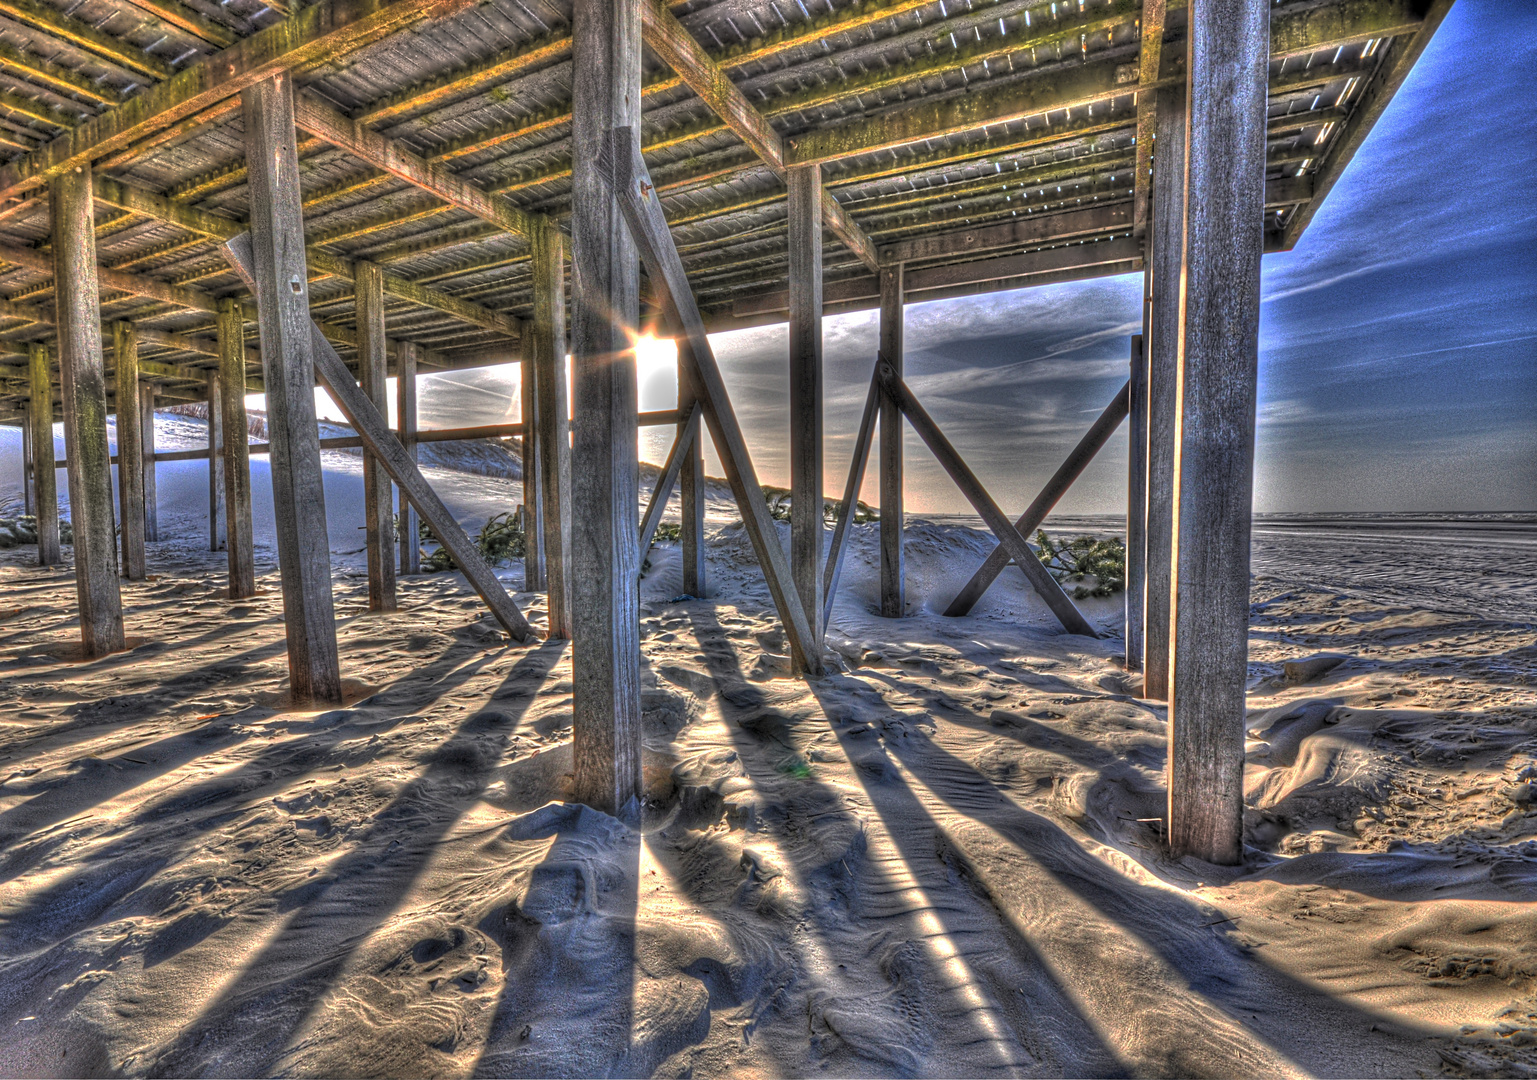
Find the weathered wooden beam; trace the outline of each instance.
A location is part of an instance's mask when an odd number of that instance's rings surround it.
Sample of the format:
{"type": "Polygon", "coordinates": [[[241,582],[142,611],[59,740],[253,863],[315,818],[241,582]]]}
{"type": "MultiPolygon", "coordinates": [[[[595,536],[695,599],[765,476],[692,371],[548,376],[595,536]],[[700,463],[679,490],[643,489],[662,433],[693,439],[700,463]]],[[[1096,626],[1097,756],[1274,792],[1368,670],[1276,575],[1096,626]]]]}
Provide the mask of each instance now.
{"type": "MultiPolygon", "coordinates": [[[[166,197],[98,174],[95,178],[96,196],[100,201],[222,241],[230,239],[248,230],[243,223],[178,203],[166,197]]],[[[474,324],[517,339],[523,329],[519,320],[439,289],[403,278],[381,269],[384,291],[421,306],[439,310],[474,324]]],[[[312,269],[355,284],[357,266],[352,261],[323,251],[312,245],[306,248],[307,263],[312,269]]],[[[130,284],[140,285],[150,279],[141,279],[130,284]]],[[[7,259],[5,252],[0,248],[0,259],[7,259]]]]}
{"type": "Polygon", "coordinates": [[[0,0],[0,14],[26,26],[31,27],[87,53],[95,55],[128,72],[157,79],[168,79],[174,72],[172,65],[159,57],[147,53],[133,44],[111,35],[37,0],[0,0]]]}
{"type": "Polygon", "coordinates": [[[1186,188],[1185,154],[1186,132],[1186,90],[1182,85],[1159,92],[1156,138],[1161,152],[1154,160],[1153,207],[1150,241],[1146,354],[1148,359],[1148,505],[1145,533],[1145,597],[1143,653],[1144,698],[1165,701],[1169,695],[1175,474],[1175,434],[1179,407],[1178,380],[1178,352],[1186,188]]]}
{"type": "Polygon", "coordinates": [[[298,172],[293,115],[293,80],[285,72],[246,88],[242,94],[249,175],[251,234],[250,287],[257,301],[269,430],[274,510],[292,700],[298,703],[341,703],[342,695],[330,571],[330,555],[314,396],[316,369],[308,308],[309,292],[298,191],[298,172]]]}
{"type": "Polygon", "coordinates": [[[155,417],[156,399],[159,389],[153,383],[143,383],[139,388],[140,427],[142,439],[142,448],[140,457],[142,468],[142,485],[144,497],[144,534],[147,541],[158,541],[158,495],[155,417]]]}
{"type": "Polygon", "coordinates": [[[119,451],[118,490],[123,575],[131,581],[142,581],[147,577],[145,546],[146,534],[142,419],[139,388],[139,360],[135,330],[131,323],[119,322],[112,326],[116,385],[116,432],[119,451]]]}
{"type": "Polygon", "coordinates": [[[683,329],[688,342],[689,372],[714,442],[784,628],[795,663],[814,675],[822,672],[822,655],[814,651],[810,623],[793,587],[787,559],[765,501],[754,468],[679,257],[640,153],[633,127],[615,127],[605,154],[614,194],[629,231],[640,248],[652,282],[657,286],[668,323],[683,329]]]}
{"type": "Polygon", "coordinates": [[[1245,712],[1250,596],[1250,559],[1262,234],[1252,226],[1263,207],[1269,0],[1193,0],[1188,43],[1189,97],[1179,373],[1180,394],[1176,452],[1172,687],[1169,707],[1168,834],[1171,853],[1234,866],[1242,859],[1245,712]]]}
{"type": "Polygon", "coordinates": [[[640,560],[643,565],[652,544],[653,537],[679,478],[683,463],[692,452],[700,427],[700,411],[697,406],[689,411],[688,420],[682,424],[665,460],[638,531],[640,560]]]}
{"type": "MultiPolygon", "coordinates": [[[[708,576],[705,551],[704,521],[707,508],[707,479],[704,469],[702,436],[696,436],[692,441],[682,462],[679,479],[681,527],[680,545],[682,562],[684,594],[704,598],[708,589],[708,576]]],[[[687,343],[679,342],[678,375],[678,403],[680,413],[693,411],[699,400],[689,373],[693,365],[691,359],[681,355],[687,343]]]]}
{"type": "Polygon", "coordinates": [[[432,164],[393,141],[350,119],[311,93],[303,93],[298,97],[296,118],[300,126],[322,140],[509,233],[529,238],[540,223],[541,215],[531,214],[502,196],[491,194],[439,165],[432,164]]]}
{"type": "Polygon", "coordinates": [[[573,86],[572,293],[571,350],[573,368],[572,565],[575,797],[625,819],[637,819],[641,794],[637,537],[636,374],[633,341],[639,326],[639,265],[636,240],[627,229],[599,160],[607,130],[640,127],[641,0],[576,0],[573,9],[573,86]]]}
{"type": "Polygon", "coordinates": [[[533,438],[537,446],[538,484],[542,506],[542,550],[547,594],[547,634],[550,639],[569,639],[571,635],[571,454],[566,356],[565,239],[558,229],[546,225],[531,238],[533,311],[532,332],[534,391],[537,423],[533,438]]]}
{"type": "Polygon", "coordinates": [[[1053,244],[1127,231],[1131,223],[1131,207],[1122,202],[1056,213],[1018,216],[996,224],[926,234],[906,240],[879,244],[878,251],[884,264],[915,262],[971,256],[1001,249],[1053,244]]]}
{"type": "Polygon", "coordinates": [[[28,346],[29,395],[27,418],[34,466],[33,477],[34,499],[38,536],[38,566],[57,565],[61,560],[52,396],[50,381],[49,349],[44,343],[34,342],[28,346]]]}
{"type": "MultiPolygon", "coordinates": [[[[365,528],[370,611],[394,611],[397,607],[396,590],[392,484],[375,455],[365,453],[363,463],[365,506],[365,528]]],[[[356,265],[355,320],[358,336],[359,383],[363,393],[383,416],[388,415],[387,366],[382,273],[375,264],[360,261],[356,265]]]]}
{"type": "Polygon", "coordinates": [[[1128,473],[1124,595],[1125,601],[1125,668],[1130,671],[1141,670],[1143,649],[1145,569],[1145,529],[1147,506],[1147,365],[1142,334],[1131,338],[1130,377],[1128,384],[1128,413],[1130,420],[1128,436],[1128,473]]]}
{"type": "Polygon", "coordinates": [[[124,649],[125,641],[112,512],[112,484],[106,426],[107,405],[97,286],[93,213],[88,172],[65,172],[52,181],[50,196],[58,318],[58,342],[67,455],[72,463],[68,476],[79,619],[84,656],[95,657],[124,649]]]}
{"type": "MultiPolygon", "coordinates": [[[[1130,385],[1123,387],[1069,454],[1014,524],[1014,528],[1024,537],[1037,530],[1058,501],[1108,441],[1128,413],[1130,385]]],[[[1011,555],[1001,546],[996,546],[943,613],[947,618],[967,615],[1010,561],[1011,555]]]]}
{"type": "Polygon", "coordinates": [[[276,74],[323,60],[334,59],[419,21],[449,16],[467,7],[467,0],[327,0],[309,7],[207,59],[187,67],[101,115],[64,134],[20,160],[0,168],[0,202],[25,195],[57,176],[124,148],[161,129],[227,99],[276,74]]]}
{"type": "MultiPolygon", "coordinates": [[[[906,613],[905,603],[904,532],[905,526],[903,441],[904,429],[900,407],[883,392],[881,396],[879,424],[880,438],[879,476],[880,588],[880,613],[884,618],[902,618],[906,613]]],[[[884,357],[898,378],[902,376],[904,347],[905,268],[900,262],[886,266],[879,276],[880,304],[878,357],[884,357]]],[[[880,385],[879,359],[875,379],[880,385]]]]}
{"type": "MultiPolygon", "coordinates": [[[[397,354],[397,434],[402,447],[413,462],[418,461],[417,444],[418,417],[417,412],[417,346],[408,342],[400,342],[397,354]]],[[[403,489],[397,488],[400,556],[399,571],[400,575],[412,575],[420,573],[420,553],[419,530],[415,512],[403,489]]]]}
{"type": "MultiPolygon", "coordinates": [[[[208,437],[207,456],[209,491],[208,503],[210,551],[218,552],[226,543],[226,517],[223,506],[223,423],[222,390],[218,370],[210,369],[206,376],[206,388],[208,411],[208,437]]],[[[243,387],[236,391],[243,392],[243,387]]]]}
{"type": "MultiPolygon", "coordinates": [[[[762,114],[660,0],[644,0],[643,10],[645,41],[707,105],[782,179],[788,179],[782,138],[762,114]]],[[[874,244],[831,194],[818,184],[817,209],[831,231],[874,272],[879,268],[874,244]]]]}
{"type": "Polygon", "coordinates": [[[1283,239],[1283,249],[1290,250],[1295,245],[1381,116],[1451,8],[1454,0],[1431,0],[1420,24],[1412,33],[1382,43],[1380,47],[1390,51],[1375,75],[1357,92],[1351,114],[1326,150],[1315,172],[1314,196],[1287,221],[1283,239]]]}
{"type": "MultiPolygon", "coordinates": [[[[1136,135],[1133,210],[1133,235],[1140,240],[1146,231],[1156,120],[1157,91],[1149,89],[1136,95],[1136,135]]],[[[1139,83],[1151,86],[1159,78],[1167,6],[1165,0],[1143,0],[1140,28],[1139,83]]]]}
{"type": "MultiPolygon", "coordinates": [[[[817,128],[786,140],[787,164],[819,163],[904,147],[951,135],[961,134],[1141,94],[1183,81],[1184,76],[1165,61],[1159,78],[1151,83],[1121,81],[1121,57],[1112,58],[942,99],[920,98],[905,108],[833,126],[817,128]]],[[[1391,37],[1418,31],[1423,22],[1413,0],[1355,0],[1350,3],[1309,8],[1277,16],[1271,28],[1270,57],[1276,58],[1319,51],[1377,37],[1391,37]]]]}
{"type": "Polygon", "coordinates": [[[843,499],[831,541],[824,572],[823,599],[823,628],[830,624],[833,604],[840,576],[844,549],[849,526],[857,508],[875,428],[876,417],[881,400],[877,373],[873,372],[854,445],[843,499]]]}
{"type": "Polygon", "coordinates": [[[877,363],[883,393],[894,401],[945,470],[997,538],[1000,545],[1021,568],[1036,591],[1069,633],[1097,637],[1093,629],[1045,568],[1013,524],[1009,522],[961,457],[890,364],[883,356],[877,363]]]}
{"type": "Polygon", "coordinates": [[[543,543],[544,521],[544,497],[540,459],[542,448],[538,442],[540,404],[535,387],[536,346],[530,335],[522,340],[522,356],[519,363],[521,422],[522,487],[525,539],[524,566],[524,591],[546,591],[547,579],[543,543]]]}
{"type": "Polygon", "coordinates": [[[824,632],[822,620],[823,542],[823,423],[821,171],[818,165],[796,167],[788,172],[789,198],[789,464],[791,495],[791,542],[790,565],[796,591],[807,616],[812,647],[819,656],[824,632]]]}
{"type": "Polygon", "coordinates": [[[36,504],[34,482],[35,465],[33,456],[31,424],[28,417],[23,417],[21,422],[22,464],[23,514],[30,517],[36,517],[36,504]]]}
{"type": "MultiPolygon", "coordinates": [[[[226,391],[220,400],[223,417],[223,476],[226,513],[226,543],[229,596],[233,601],[256,595],[248,426],[244,393],[226,391]]],[[[218,317],[218,333],[221,352],[219,366],[220,377],[225,387],[235,386],[244,376],[243,324],[239,306],[231,299],[224,299],[218,317]]]]}

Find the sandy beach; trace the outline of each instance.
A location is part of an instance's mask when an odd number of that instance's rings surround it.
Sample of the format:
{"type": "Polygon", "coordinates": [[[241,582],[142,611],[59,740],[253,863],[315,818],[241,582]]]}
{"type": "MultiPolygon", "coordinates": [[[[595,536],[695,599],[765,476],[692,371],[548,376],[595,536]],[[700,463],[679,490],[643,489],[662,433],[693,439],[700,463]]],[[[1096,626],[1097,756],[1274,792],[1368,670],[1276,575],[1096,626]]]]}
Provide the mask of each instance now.
{"type": "MultiPolygon", "coordinates": [[[[570,649],[509,643],[456,573],[402,579],[398,614],[368,615],[352,458],[325,455],[346,709],[290,711],[274,553],[258,521],[259,597],[228,602],[222,555],[208,552],[196,462],[161,481],[163,541],[149,546],[151,581],[122,584],[130,652],[78,663],[71,571],[32,568],[30,548],[0,552],[0,1056],[9,1075],[680,1076],[1202,1075],[1537,1076],[1537,515],[1263,518],[1255,527],[1245,865],[1226,869],[1161,853],[1166,714],[1122,668],[1121,597],[1082,602],[1102,638],[1064,636],[1013,569],[966,619],[937,614],[991,545],[964,519],[910,519],[907,619],[879,619],[874,527],[855,526],[828,638],[842,669],[818,681],[794,680],[750,544],[722,492],[709,517],[711,596],[683,597],[677,548],[658,544],[641,583],[648,804],[641,832],[562,798],[570,763],[570,649]],[[1285,663],[1326,653],[1345,659],[1306,682],[1287,677],[1285,663]]],[[[518,501],[517,481],[429,470],[456,514],[471,524],[518,501]]],[[[1101,518],[1048,521],[1054,535],[1115,534],[1120,523],[1101,518]]],[[[516,594],[537,623],[543,599],[516,594]]],[[[516,590],[520,566],[497,571],[516,590]]]]}

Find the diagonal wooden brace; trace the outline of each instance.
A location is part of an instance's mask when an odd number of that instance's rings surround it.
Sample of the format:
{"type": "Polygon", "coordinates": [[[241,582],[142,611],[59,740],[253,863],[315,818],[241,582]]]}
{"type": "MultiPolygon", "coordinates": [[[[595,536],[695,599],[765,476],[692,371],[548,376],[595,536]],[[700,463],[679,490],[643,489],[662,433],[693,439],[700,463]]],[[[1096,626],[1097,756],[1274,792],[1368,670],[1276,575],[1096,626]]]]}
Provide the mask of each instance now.
{"type": "MultiPolygon", "coordinates": [[[[1128,413],[1130,385],[1129,381],[1106,408],[1025,511],[1017,520],[1014,527],[1021,535],[1028,536],[1038,528],[1055,505],[1117,429],[1128,413]]],[[[997,546],[943,613],[946,617],[959,617],[967,614],[1010,561],[1010,554],[1001,546],[997,546]]]]}
{"type": "MultiPolygon", "coordinates": [[[[469,538],[419,471],[418,467],[374,405],[362,391],[338,354],[311,320],[315,373],[362,440],[363,444],[416,509],[504,629],[518,642],[536,641],[536,633],[469,538]]],[[[250,234],[241,234],[224,244],[226,259],[254,293],[255,285],[250,234]]]]}
{"type": "Polygon", "coordinates": [[[1067,632],[1092,637],[1098,635],[991,498],[961,457],[888,362],[883,357],[877,365],[883,393],[897,404],[909,422],[999,540],[1002,546],[1020,566],[1036,591],[1052,610],[1067,632]]]}
{"type": "Polygon", "coordinates": [[[681,260],[671,236],[654,186],[642,159],[634,130],[621,126],[608,132],[601,171],[610,180],[617,202],[661,300],[669,323],[683,328],[689,348],[680,350],[704,411],[704,415],[798,666],[815,677],[824,673],[822,651],[811,632],[809,619],[791,582],[788,559],[767,506],[681,260]]]}
{"type": "Polygon", "coordinates": [[[873,372],[853,452],[842,505],[834,531],[824,573],[824,626],[828,625],[840,575],[844,544],[867,466],[879,401],[879,356],[877,369],[873,372]]]}
{"type": "Polygon", "coordinates": [[[641,523],[639,534],[640,564],[644,563],[657,527],[678,479],[684,461],[698,435],[700,420],[700,409],[696,403],[689,411],[670,450],[641,523]]]}

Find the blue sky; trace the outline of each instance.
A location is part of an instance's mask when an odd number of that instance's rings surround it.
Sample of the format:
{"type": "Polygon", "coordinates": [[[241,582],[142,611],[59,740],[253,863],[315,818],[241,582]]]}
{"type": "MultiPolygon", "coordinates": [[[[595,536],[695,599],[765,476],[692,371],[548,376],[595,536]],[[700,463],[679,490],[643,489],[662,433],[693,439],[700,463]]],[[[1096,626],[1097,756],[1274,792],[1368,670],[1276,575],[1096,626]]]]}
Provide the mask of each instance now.
{"type": "MultiPolygon", "coordinates": [[[[1263,512],[1353,510],[1537,510],[1537,129],[1528,116],[1537,78],[1537,3],[1460,0],[1294,251],[1264,259],[1256,510],[1263,512]]],[[[908,306],[906,367],[910,383],[1005,510],[1020,511],[1125,379],[1130,335],[1139,329],[1140,275],[908,306]]],[[[717,335],[713,340],[763,481],[785,483],[787,460],[787,338],[783,325],[717,335]]],[[[840,492],[876,345],[876,317],[872,311],[825,320],[827,490],[840,492]]],[[[505,369],[437,377],[422,393],[423,426],[456,426],[517,416],[515,373],[505,369]]],[[[1124,511],[1126,443],[1122,433],[1060,504],[1064,512],[1109,513],[1124,511]]],[[[908,433],[908,506],[915,512],[964,512],[969,509],[917,439],[908,433]]],[[[641,408],[668,408],[675,392],[666,362],[642,364],[641,408]]],[[[662,461],[670,433],[657,430],[642,438],[643,457],[662,461]]]]}

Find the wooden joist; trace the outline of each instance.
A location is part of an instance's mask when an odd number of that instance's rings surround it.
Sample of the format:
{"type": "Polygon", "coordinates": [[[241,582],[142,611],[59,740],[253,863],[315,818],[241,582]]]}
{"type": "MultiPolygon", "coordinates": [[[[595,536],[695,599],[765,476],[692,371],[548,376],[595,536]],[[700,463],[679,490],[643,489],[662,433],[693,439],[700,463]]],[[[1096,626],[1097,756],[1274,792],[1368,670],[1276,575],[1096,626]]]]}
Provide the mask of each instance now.
{"type": "Polygon", "coordinates": [[[95,160],[126,148],[142,138],[231,97],[273,75],[324,60],[332,60],[422,20],[446,17],[467,8],[471,0],[324,0],[202,61],[191,65],[102,114],[61,135],[24,158],[0,168],[0,202],[28,194],[65,170],[89,167],[95,160]]]}

